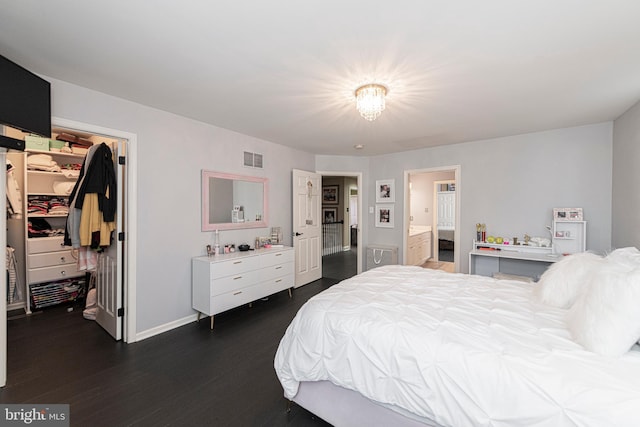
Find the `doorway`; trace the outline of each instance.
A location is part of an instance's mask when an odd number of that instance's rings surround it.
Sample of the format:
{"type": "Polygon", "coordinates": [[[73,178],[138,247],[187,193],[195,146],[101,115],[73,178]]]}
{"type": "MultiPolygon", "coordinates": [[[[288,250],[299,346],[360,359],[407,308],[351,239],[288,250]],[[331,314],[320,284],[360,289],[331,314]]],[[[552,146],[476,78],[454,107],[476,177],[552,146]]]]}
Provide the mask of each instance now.
{"type": "MultiPolygon", "coordinates": [[[[52,122],[52,128],[60,130],[64,129],[86,135],[93,135],[99,138],[110,139],[117,142],[111,148],[115,155],[115,164],[126,165],[127,171],[126,180],[124,174],[117,178],[121,180],[117,221],[119,229],[114,234],[114,242],[118,242],[119,250],[115,250],[109,254],[109,258],[114,261],[111,267],[104,270],[111,280],[116,279],[121,282],[120,292],[114,286],[109,289],[117,291],[109,295],[103,295],[103,312],[107,312],[113,322],[119,322],[121,326],[118,333],[114,328],[111,332],[118,334],[116,338],[128,343],[136,341],[135,278],[135,255],[136,239],[135,224],[133,220],[136,216],[136,197],[135,188],[137,181],[135,168],[136,162],[136,135],[130,133],[53,117],[52,122]],[[120,304],[112,304],[116,298],[120,298],[120,304]]],[[[0,340],[5,356],[7,324],[5,302],[3,312],[4,316],[0,333],[0,340]]],[[[6,356],[0,360],[6,374],[6,356]]],[[[0,386],[4,386],[7,376],[1,379],[0,386]]],[[[24,281],[22,285],[26,286],[24,281]]]]}
{"type": "Polygon", "coordinates": [[[362,174],[353,172],[319,172],[322,176],[322,188],[323,186],[321,205],[322,210],[323,236],[322,267],[323,277],[340,281],[362,272],[361,261],[362,257],[360,225],[362,223],[361,202],[362,174]]]}
{"type": "Polygon", "coordinates": [[[460,271],[459,266],[460,258],[458,241],[459,237],[460,199],[460,166],[443,167],[405,171],[405,211],[403,240],[404,244],[404,265],[417,265],[427,268],[437,269],[452,272],[460,271]]]}

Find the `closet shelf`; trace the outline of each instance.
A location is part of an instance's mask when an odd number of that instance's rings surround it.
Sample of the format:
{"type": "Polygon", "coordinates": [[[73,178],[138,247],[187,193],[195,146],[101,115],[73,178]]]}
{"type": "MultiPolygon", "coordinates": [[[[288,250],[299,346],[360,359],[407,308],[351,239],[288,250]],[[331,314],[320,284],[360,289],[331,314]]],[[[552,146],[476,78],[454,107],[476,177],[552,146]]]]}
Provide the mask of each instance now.
{"type": "Polygon", "coordinates": [[[62,172],[46,171],[36,170],[32,170],[28,169],[27,172],[32,175],[37,175],[54,176],[58,178],[60,177],[65,178],[70,180],[74,180],[74,181],[78,179],[78,177],[69,177],[65,176],[62,172]]]}
{"type": "Polygon", "coordinates": [[[66,214],[27,214],[28,217],[33,218],[63,218],[68,216],[68,214],[64,213],[66,214]]]}
{"type": "Polygon", "coordinates": [[[26,194],[29,196],[51,196],[65,198],[70,196],[67,194],[61,194],[53,192],[30,192],[26,194]]]}
{"type": "Polygon", "coordinates": [[[85,155],[83,154],[66,153],[62,152],[53,151],[39,150],[31,149],[27,149],[24,151],[28,153],[39,154],[44,154],[59,157],[63,157],[71,159],[76,159],[80,160],[84,159],[85,155]]]}

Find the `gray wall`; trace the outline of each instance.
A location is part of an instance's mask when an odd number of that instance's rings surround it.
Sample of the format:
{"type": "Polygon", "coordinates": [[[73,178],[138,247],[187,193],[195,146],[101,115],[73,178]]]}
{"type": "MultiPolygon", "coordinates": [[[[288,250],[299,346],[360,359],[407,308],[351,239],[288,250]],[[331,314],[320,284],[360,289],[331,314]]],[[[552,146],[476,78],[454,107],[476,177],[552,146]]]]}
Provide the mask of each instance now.
{"type": "Polygon", "coordinates": [[[545,226],[551,224],[552,207],[582,207],[587,221],[587,248],[599,252],[608,250],[611,246],[612,122],[589,125],[425,149],[373,157],[355,163],[349,168],[350,159],[339,156],[316,156],[317,170],[338,170],[361,171],[365,174],[363,193],[363,237],[365,246],[370,243],[396,245],[402,250],[404,170],[460,165],[461,175],[457,191],[461,191],[461,204],[457,208],[461,211],[460,242],[461,258],[460,271],[468,272],[467,255],[471,248],[477,222],[486,223],[489,235],[520,236],[526,233],[532,236],[550,236],[545,226]],[[395,225],[393,229],[375,228],[373,214],[368,214],[368,207],[375,206],[374,188],[376,179],[396,179],[395,225]]]}
{"type": "MultiPolygon", "coordinates": [[[[201,169],[269,178],[269,226],[281,226],[286,244],[291,244],[291,173],[292,168],[314,170],[314,155],[216,127],[87,89],[51,78],[47,78],[52,84],[52,115],[58,117],[133,133],[137,135],[137,203],[140,216],[135,220],[137,229],[137,329],[138,333],[192,316],[194,312],[191,307],[191,257],[205,255],[205,245],[213,243],[213,232],[201,232],[201,169]],[[264,170],[242,167],[243,151],[256,152],[264,155],[264,170]]],[[[221,243],[252,243],[256,236],[269,236],[269,228],[220,232],[221,243]]]]}
{"type": "Polygon", "coordinates": [[[612,207],[612,247],[619,247],[633,246],[640,247],[640,136],[640,101],[614,122],[613,139],[613,181],[612,196],[613,200],[612,207]]]}
{"type": "MultiPolygon", "coordinates": [[[[316,156],[93,91],[49,78],[52,84],[52,112],[53,116],[135,133],[138,139],[138,178],[137,201],[140,214],[136,221],[138,235],[137,262],[137,330],[142,332],[192,315],[190,257],[204,254],[205,246],[213,241],[212,232],[200,232],[200,174],[202,169],[269,177],[269,226],[282,226],[286,244],[291,244],[291,169],[343,172],[362,172],[364,185],[361,191],[363,206],[363,222],[360,227],[365,248],[369,243],[402,245],[403,189],[403,171],[443,166],[461,165],[461,229],[462,271],[467,271],[466,254],[470,249],[477,222],[486,222],[491,233],[509,235],[545,235],[553,207],[583,207],[588,224],[587,248],[600,251],[611,247],[612,122],[412,151],[376,157],[316,156]],[[367,209],[375,205],[374,188],[376,179],[396,179],[395,229],[374,228],[374,217],[367,209]],[[258,152],[264,155],[264,171],[242,167],[242,151],[258,152]]],[[[221,244],[251,242],[258,235],[268,235],[269,229],[221,231],[221,244]]],[[[617,122],[616,152],[626,157],[637,143],[638,126],[631,129],[636,139],[623,138],[627,143],[618,141],[618,125],[622,134],[628,128],[623,117],[617,122]]],[[[637,212],[619,198],[615,200],[623,213],[637,212]]],[[[630,176],[633,168],[629,168],[622,179],[634,178],[637,187],[637,175],[630,176]]],[[[629,121],[638,120],[637,107],[629,121]]]]}

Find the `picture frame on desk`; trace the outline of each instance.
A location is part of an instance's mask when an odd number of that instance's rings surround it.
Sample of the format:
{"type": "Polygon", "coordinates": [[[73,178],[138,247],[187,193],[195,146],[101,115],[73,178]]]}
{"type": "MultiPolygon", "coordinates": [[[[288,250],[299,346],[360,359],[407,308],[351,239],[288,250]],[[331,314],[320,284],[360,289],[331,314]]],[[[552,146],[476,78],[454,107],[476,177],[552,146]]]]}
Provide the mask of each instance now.
{"type": "Polygon", "coordinates": [[[553,208],[553,219],[557,221],[583,221],[583,208],[553,208]]]}

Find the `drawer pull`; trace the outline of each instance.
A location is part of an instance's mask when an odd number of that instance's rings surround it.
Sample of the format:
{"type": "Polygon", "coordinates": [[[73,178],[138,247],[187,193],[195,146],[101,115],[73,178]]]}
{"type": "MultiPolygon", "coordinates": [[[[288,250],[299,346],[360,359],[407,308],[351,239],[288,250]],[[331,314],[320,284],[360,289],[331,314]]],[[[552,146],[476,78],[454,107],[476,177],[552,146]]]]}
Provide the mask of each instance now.
{"type": "Polygon", "coordinates": [[[236,261],[232,264],[238,264],[242,263],[242,261],[236,261]]]}
{"type": "Polygon", "coordinates": [[[63,270],[59,273],[63,276],[67,275],[66,274],[66,271],[64,270],[63,270]]]}
{"type": "Polygon", "coordinates": [[[279,270],[277,269],[282,269],[282,266],[278,266],[274,269],[279,270]]]}
{"type": "Polygon", "coordinates": [[[60,260],[63,264],[66,260],[66,259],[63,255],[60,259],[60,260]]]}
{"type": "Polygon", "coordinates": [[[237,280],[242,278],[244,276],[237,276],[239,277],[234,277],[233,280],[237,280]]]}
{"type": "Polygon", "coordinates": [[[233,293],[233,295],[238,295],[242,293],[242,291],[238,291],[238,292],[233,293]]]}
{"type": "Polygon", "coordinates": [[[278,283],[282,281],[282,279],[278,279],[278,281],[277,279],[275,283],[278,283]]]}
{"type": "Polygon", "coordinates": [[[276,256],[281,256],[282,254],[281,253],[277,253],[277,254],[274,255],[276,256]]]}

